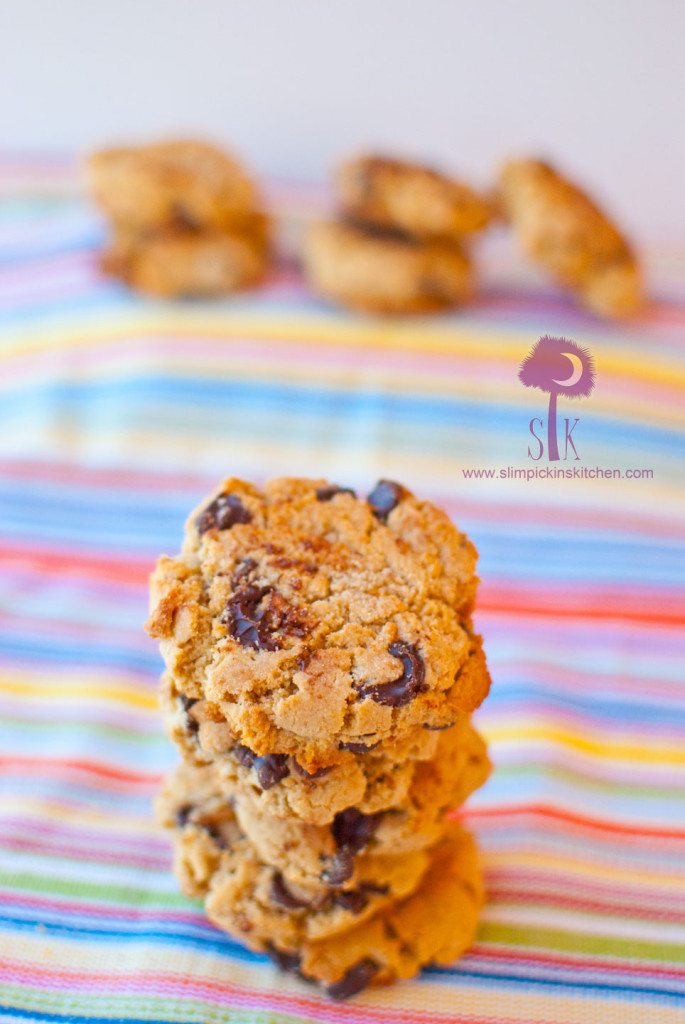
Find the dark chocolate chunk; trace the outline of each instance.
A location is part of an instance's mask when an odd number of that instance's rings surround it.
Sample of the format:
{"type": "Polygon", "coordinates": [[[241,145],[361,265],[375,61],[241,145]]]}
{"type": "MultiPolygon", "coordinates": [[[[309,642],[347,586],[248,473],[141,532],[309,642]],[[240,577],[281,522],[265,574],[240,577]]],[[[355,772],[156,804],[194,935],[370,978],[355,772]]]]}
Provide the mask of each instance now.
{"type": "Polygon", "coordinates": [[[242,744],[238,744],[233,749],[233,754],[237,761],[243,766],[247,768],[251,768],[257,756],[250,748],[242,744]]]}
{"type": "Polygon", "coordinates": [[[294,910],[306,908],[310,903],[297,898],[290,890],[285,883],[280,873],[275,873],[272,879],[270,887],[270,897],[273,902],[290,910],[294,910]]]}
{"type": "Polygon", "coordinates": [[[369,495],[367,501],[371,505],[374,516],[385,523],[389,514],[399,503],[406,493],[404,488],[399,484],[395,482],[387,480],[379,480],[375,487],[369,495]]]}
{"type": "Polygon", "coordinates": [[[339,749],[349,751],[358,754],[365,753],[374,749],[379,746],[381,741],[369,744],[366,744],[362,742],[341,742],[339,745],[339,749]]]}
{"type": "Polygon", "coordinates": [[[253,517],[235,494],[221,494],[211,502],[196,518],[196,527],[201,535],[211,529],[225,530],[238,523],[242,524],[249,523],[253,517]]]}
{"type": "Polygon", "coordinates": [[[282,971],[287,972],[299,973],[300,963],[300,957],[296,954],[285,953],[269,943],[265,951],[270,958],[282,971]]]}
{"type": "Polygon", "coordinates": [[[277,650],[279,645],[277,639],[273,634],[273,624],[268,607],[261,603],[271,592],[271,588],[257,586],[250,584],[237,590],[228,603],[224,618],[233,637],[243,646],[258,650],[277,650]]]}
{"type": "Polygon", "coordinates": [[[280,649],[284,634],[300,637],[307,635],[309,624],[304,610],[293,605],[271,587],[262,587],[251,583],[239,587],[228,602],[223,618],[231,634],[241,645],[258,651],[263,650],[272,651],[280,649]]]}
{"type": "Polygon", "coordinates": [[[358,915],[368,905],[368,897],[362,889],[357,890],[343,891],[338,892],[334,897],[334,905],[358,915]]]}
{"type": "Polygon", "coordinates": [[[355,498],[356,498],[356,492],[350,488],[341,487],[335,484],[331,484],[317,489],[316,494],[317,501],[325,502],[329,501],[338,494],[348,494],[355,498]]]}
{"type": "Polygon", "coordinates": [[[375,961],[370,958],[364,958],[348,970],[341,979],[327,987],[326,991],[331,998],[339,1000],[346,999],[358,993],[367,987],[377,973],[379,968],[375,961]]]}
{"type": "Polygon", "coordinates": [[[331,826],[331,830],[339,849],[346,849],[354,853],[358,853],[368,844],[379,824],[381,815],[377,814],[366,815],[352,807],[339,812],[335,816],[331,826]]]}
{"type": "Polygon", "coordinates": [[[228,844],[218,826],[212,823],[201,822],[197,823],[203,828],[214,842],[222,849],[228,848],[228,844]]]}
{"type": "Polygon", "coordinates": [[[365,685],[359,688],[359,692],[365,697],[369,697],[378,703],[392,707],[401,707],[411,702],[417,695],[425,690],[425,666],[422,658],[414,645],[401,641],[396,641],[389,646],[389,654],[401,660],[403,667],[402,673],[396,680],[386,683],[375,685],[365,685]]]}
{"type": "Polygon", "coordinates": [[[288,760],[287,755],[277,754],[270,754],[259,757],[256,757],[253,763],[253,766],[262,789],[267,790],[271,788],[279,782],[289,774],[288,760]]]}
{"type": "Polygon", "coordinates": [[[193,804],[185,804],[177,809],[175,816],[176,823],[179,827],[183,827],[188,821],[189,817],[193,810],[193,804]]]}
{"type": "Polygon", "coordinates": [[[336,853],[329,861],[321,876],[323,881],[332,886],[338,886],[349,880],[352,876],[354,872],[354,852],[346,847],[342,847],[336,853]]]}
{"type": "Polygon", "coordinates": [[[189,713],[191,708],[197,703],[197,699],[187,697],[185,694],[179,694],[178,699],[184,712],[184,717],[187,731],[191,735],[197,735],[199,728],[199,724],[195,718],[189,713]]]}

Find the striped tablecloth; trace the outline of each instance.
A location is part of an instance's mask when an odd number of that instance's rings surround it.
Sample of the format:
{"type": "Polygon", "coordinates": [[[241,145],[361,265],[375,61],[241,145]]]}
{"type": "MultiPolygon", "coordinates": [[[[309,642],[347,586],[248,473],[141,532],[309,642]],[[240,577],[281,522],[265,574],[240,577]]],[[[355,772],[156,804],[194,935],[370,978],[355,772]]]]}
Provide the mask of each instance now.
{"type": "Polygon", "coordinates": [[[19,1021],[183,1021],[270,1024],[456,1022],[460,1024],[665,1024],[685,1018],[685,759],[683,454],[685,261],[677,249],[655,251],[652,263],[655,302],[641,323],[609,327],[585,316],[493,248],[487,287],[477,305],[447,318],[378,322],[332,310],[309,295],[292,267],[285,266],[260,293],[216,304],[164,304],[138,299],[98,275],[95,258],[103,227],[52,167],[7,165],[0,219],[0,786],[0,1018],[19,1021]],[[180,896],[170,872],[168,843],[151,822],[151,797],[174,755],[161,729],[155,698],[159,656],[143,632],[147,575],[158,551],[175,551],[186,510],[228,472],[257,480],[280,473],[321,475],[365,490],[380,476],[399,479],[448,509],[480,547],[482,585],[478,624],[485,635],[495,686],[477,721],[491,743],[496,771],[465,814],[482,847],[489,897],[476,947],[454,968],[426,970],[418,980],[335,1005],[210,927],[197,904],[180,896]],[[517,367],[540,333],[565,334],[591,349],[597,366],[597,390],[584,402],[559,404],[559,417],[581,418],[573,435],[581,460],[557,465],[618,470],[612,478],[519,479],[512,470],[551,466],[528,459],[529,420],[546,414],[546,396],[518,384],[517,367]]]}

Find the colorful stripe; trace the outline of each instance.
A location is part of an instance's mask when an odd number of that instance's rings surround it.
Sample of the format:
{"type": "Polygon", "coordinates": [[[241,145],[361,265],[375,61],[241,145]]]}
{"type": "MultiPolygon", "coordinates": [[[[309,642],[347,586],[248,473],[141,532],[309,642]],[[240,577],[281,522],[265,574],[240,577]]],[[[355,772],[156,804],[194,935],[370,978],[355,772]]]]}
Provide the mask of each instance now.
{"type": "MultiPolygon", "coordinates": [[[[665,253],[658,301],[638,324],[606,327],[526,279],[516,295],[493,284],[475,306],[449,317],[395,323],[342,314],[311,298],[291,265],[278,271],[263,291],[216,304],[161,304],[134,297],[96,272],[102,225],[79,199],[67,161],[0,161],[0,311],[0,1020],[32,1021],[431,1024],[637,1024],[685,1021],[685,692],[682,679],[685,613],[685,520],[683,516],[685,263],[681,249],[665,253]],[[161,775],[175,760],[160,725],[155,693],[160,656],[144,634],[147,577],[157,552],[176,550],[184,516],[218,477],[231,473],[257,480],[282,472],[330,477],[364,490],[380,475],[401,479],[442,506],[470,533],[480,549],[482,585],[478,624],[484,633],[495,686],[477,721],[490,743],[496,771],[464,813],[481,846],[489,897],[477,943],[463,962],[337,1006],[219,933],[175,887],[166,840],[151,822],[151,803],[161,775]],[[545,414],[544,396],[519,387],[516,368],[539,333],[565,333],[593,349],[598,369],[597,394],[561,414],[579,416],[582,465],[654,470],[652,480],[564,481],[466,478],[465,468],[526,466],[527,421],[545,414]]],[[[312,197],[291,189],[274,192],[297,215],[307,212],[312,197]]],[[[494,244],[489,256],[501,281],[506,265],[494,244]]]]}

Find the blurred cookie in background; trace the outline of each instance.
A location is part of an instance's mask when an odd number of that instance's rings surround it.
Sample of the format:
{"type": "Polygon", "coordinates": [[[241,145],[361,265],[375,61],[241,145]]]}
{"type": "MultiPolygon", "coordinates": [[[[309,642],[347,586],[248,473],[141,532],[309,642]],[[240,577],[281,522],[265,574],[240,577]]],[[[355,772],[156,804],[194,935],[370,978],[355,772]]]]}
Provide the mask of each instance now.
{"type": "Polygon", "coordinates": [[[111,246],[103,253],[102,266],[106,273],[120,278],[134,289],[161,297],[209,297],[229,294],[256,285],[264,278],[268,263],[269,245],[269,226],[266,217],[254,215],[252,222],[246,222],[243,231],[221,231],[217,229],[198,230],[169,228],[147,233],[128,232],[122,229],[116,230],[111,246]]]}
{"type": "Polygon", "coordinates": [[[362,156],[342,164],[334,178],[335,199],[338,210],[338,220],[314,225],[305,238],[303,256],[305,273],[313,289],[333,301],[360,310],[386,314],[419,313],[443,310],[467,301],[473,293],[473,264],[469,251],[472,238],[489,224],[491,217],[490,205],[468,186],[420,165],[382,156],[362,156]]]}
{"type": "Polygon", "coordinates": [[[267,272],[270,250],[270,230],[257,187],[244,167],[232,156],[207,143],[188,140],[106,149],[93,154],[88,161],[87,173],[92,195],[111,223],[114,237],[102,260],[103,270],[141,291],[164,297],[197,296],[221,296],[257,284],[267,272]]]}
{"type": "Polygon", "coordinates": [[[466,252],[457,244],[439,240],[421,241],[401,232],[364,225],[333,221],[313,224],[304,241],[303,258],[306,275],[312,287],[320,294],[334,301],[358,310],[379,313],[413,313],[437,311],[464,302],[472,292],[472,264],[466,252]]]}
{"type": "Polygon", "coordinates": [[[500,172],[498,202],[503,217],[512,227],[525,254],[535,263],[550,274],[557,283],[573,292],[584,307],[600,316],[611,318],[627,317],[637,312],[644,302],[644,291],[639,263],[625,236],[588,195],[549,164],[539,160],[528,159],[507,162],[500,172]]]}
{"type": "Polygon", "coordinates": [[[131,147],[108,148],[92,154],[87,163],[87,173],[92,195],[105,214],[117,225],[133,230],[145,230],[170,227],[236,229],[260,209],[259,194],[252,179],[236,158],[207,143],[189,140],[178,140],[131,147]]]}
{"type": "Polygon", "coordinates": [[[459,242],[466,236],[483,230],[492,219],[489,203],[469,186],[427,167],[384,156],[362,156],[342,164],[334,178],[341,213],[345,218],[382,227],[395,228],[421,239],[448,239],[459,242]]]}

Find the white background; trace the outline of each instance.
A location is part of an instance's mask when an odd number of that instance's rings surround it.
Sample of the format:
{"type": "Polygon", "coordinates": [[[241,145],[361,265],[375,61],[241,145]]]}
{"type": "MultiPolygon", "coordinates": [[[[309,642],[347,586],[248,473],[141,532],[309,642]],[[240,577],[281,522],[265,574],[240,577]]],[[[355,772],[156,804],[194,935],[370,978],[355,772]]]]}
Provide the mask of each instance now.
{"type": "Polygon", "coordinates": [[[508,154],[529,153],[551,156],[596,190],[637,234],[674,240],[685,235],[685,0],[454,0],[37,0],[0,0],[0,148],[81,151],[98,144],[178,133],[200,134],[234,144],[260,173],[306,181],[321,181],[336,158],[360,147],[415,154],[488,184],[499,161],[508,154]]]}

